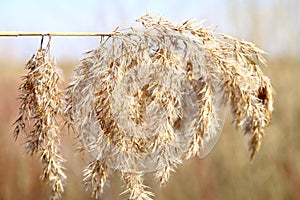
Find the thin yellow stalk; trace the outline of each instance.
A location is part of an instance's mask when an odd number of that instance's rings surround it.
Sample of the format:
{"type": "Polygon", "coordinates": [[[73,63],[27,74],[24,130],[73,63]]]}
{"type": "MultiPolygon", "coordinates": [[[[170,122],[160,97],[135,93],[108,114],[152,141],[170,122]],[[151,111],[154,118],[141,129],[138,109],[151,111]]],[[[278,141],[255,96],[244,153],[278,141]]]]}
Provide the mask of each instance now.
{"type": "Polygon", "coordinates": [[[116,35],[116,32],[105,33],[95,32],[26,32],[8,31],[0,31],[0,36],[3,37],[14,37],[33,36],[111,36],[116,35]]]}

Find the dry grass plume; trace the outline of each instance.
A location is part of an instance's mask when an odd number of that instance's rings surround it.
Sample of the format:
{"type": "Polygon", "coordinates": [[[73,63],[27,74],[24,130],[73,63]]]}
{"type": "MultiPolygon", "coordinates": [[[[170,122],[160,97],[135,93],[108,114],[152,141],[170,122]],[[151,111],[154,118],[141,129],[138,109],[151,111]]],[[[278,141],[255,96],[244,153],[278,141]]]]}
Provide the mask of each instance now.
{"type": "Polygon", "coordinates": [[[49,183],[51,187],[51,199],[60,199],[61,195],[64,190],[63,186],[66,178],[63,165],[64,160],[60,153],[60,134],[59,122],[62,109],[62,98],[63,94],[58,86],[60,79],[55,63],[50,58],[50,39],[46,48],[40,47],[36,53],[31,58],[26,65],[27,75],[22,78],[24,80],[19,89],[21,93],[19,99],[21,100],[20,113],[18,118],[15,123],[16,125],[14,133],[16,139],[20,133],[24,134],[26,139],[26,151],[31,155],[37,155],[43,164],[43,171],[41,175],[41,179],[49,183]]]}
{"type": "MultiPolygon", "coordinates": [[[[154,171],[156,180],[162,185],[166,184],[172,171],[185,160],[193,156],[205,157],[215,144],[222,130],[226,106],[229,105],[234,119],[233,123],[251,137],[249,143],[250,156],[252,160],[259,150],[265,130],[270,124],[273,107],[273,90],[269,80],[259,67],[265,65],[264,52],[251,43],[233,38],[189,21],[179,24],[147,14],[136,20],[144,26],[139,29],[131,28],[120,31],[116,30],[112,36],[102,36],[99,48],[90,51],[75,70],[72,80],[65,93],[66,106],[65,113],[68,117],[66,122],[72,127],[82,146],[93,158],[84,170],[84,184],[91,189],[94,197],[98,198],[102,192],[111,171],[119,171],[126,186],[129,199],[142,200],[152,199],[153,195],[143,183],[143,174],[154,171]]],[[[59,133],[57,118],[61,110],[62,94],[57,86],[58,77],[54,65],[48,58],[47,50],[40,49],[27,65],[29,72],[20,90],[22,103],[15,131],[16,135],[26,130],[28,120],[35,124],[31,131],[26,132],[28,153],[39,152],[45,167],[43,178],[51,182],[54,194],[60,194],[63,190],[64,176],[61,165],[63,161],[58,151],[59,133]]]]}

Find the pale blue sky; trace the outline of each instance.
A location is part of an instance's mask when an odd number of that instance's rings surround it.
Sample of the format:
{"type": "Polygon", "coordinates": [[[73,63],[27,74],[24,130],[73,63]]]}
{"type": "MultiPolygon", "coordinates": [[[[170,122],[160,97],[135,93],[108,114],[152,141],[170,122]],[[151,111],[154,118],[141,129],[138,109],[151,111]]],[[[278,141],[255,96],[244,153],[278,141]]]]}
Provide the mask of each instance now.
{"type": "MultiPolygon", "coordinates": [[[[240,38],[251,39],[250,35],[253,31],[246,28],[254,26],[250,24],[252,17],[248,8],[251,4],[251,0],[187,0],[183,1],[175,0],[88,0],[53,0],[49,1],[41,0],[0,0],[0,31],[39,31],[43,32],[62,31],[79,31],[108,32],[112,30],[117,26],[124,28],[131,26],[139,26],[133,21],[147,11],[177,21],[181,22],[187,19],[194,18],[199,22],[204,19],[207,20],[206,25],[218,25],[217,31],[228,33],[240,38]]],[[[97,47],[99,38],[82,37],[78,38],[56,37],[52,39],[52,54],[61,59],[66,57],[80,59],[84,51],[97,47]]],[[[37,48],[40,40],[37,36],[32,38],[0,38],[0,55],[6,54],[10,51],[10,56],[25,57],[29,57],[37,48]]],[[[266,15],[266,26],[270,25],[270,20],[267,15],[268,9],[275,2],[280,2],[280,0],[260,0],[260,8],[266,15]]],[[[262,42],[262,46],[268,50],[272,48],[272,44],[266,45],[262,42]]],[[[295,17],[300,17],[298,13],[294,13],[295,17]]]]}
{"type": "MultiPolygon", "coordinates": [[[[119,26],[123,27],[136,26],[135,19],[142,15],[147,11],[158,15],[162,15],[173,20],[182,21],[191,18],[196,18],[202,20],[203,18],[208,19],[209,23],[219,24],[225,16],[221,17],[222,13],[222,7],[225,1],[188,1],[190,2],[173,0],[165,1],[159,0],[155,1],[147,0],[99,0],[89,0],[85,1],[79,0],[67,0],[63,1],[59,0],[46,1],[30,0],[23,1],[11,0],[0,0],[0,30],[7,31],[39,31],[43,32],[60,31],[83,31],[108,32],[119,26]],[[213,17],[218,12],[219,18],[213,17]]],[[[63,38],[53,38],[53,42],[52,46],[57,57],[62,56],[80,56],[82,52],[97,46],[98,38],[63,38]]],[[[9,46],[15,50],[13,54],[24,56],[30,55],[37,47],[39,40],[38,38],[0,38],[1,51],[7,51],[3,46],[9,46]]]]}

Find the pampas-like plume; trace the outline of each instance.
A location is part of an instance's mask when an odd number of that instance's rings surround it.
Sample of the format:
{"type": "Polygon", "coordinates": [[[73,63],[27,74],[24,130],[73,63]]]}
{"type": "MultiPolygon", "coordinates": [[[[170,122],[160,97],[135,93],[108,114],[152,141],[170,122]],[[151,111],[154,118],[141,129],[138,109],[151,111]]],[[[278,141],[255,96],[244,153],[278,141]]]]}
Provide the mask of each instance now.
{"type": "Polygon", "coordinates": [[[58,82],[61,80],[54,62],[50,58],[49,52],[50,38],[46,49],[42,48],[42,43],[39,50],[32,57],[27,64],[26,68],[28,71],[27,75],[23,77],[24,81],[21,85],[19,89],[21,93],[20,97],[21,103],[19,116],[15,123],[16,126],[14,132],[15,138],[17,138],[19,134],[24,134],[26,138],[26,150],[31,155],[37,154],[41,160],[43,167],[43,171],[41,175],[42,180],[49,182],[52,192],[51,199],[60,199],[61,195],[64,190],[63,186],[66,178],[63,165],[64,160],[61,156],[59,149],[60,141],[60,130],[58,121],[62,108],[62,93],[58,87],[58,82]]]}
{"type": "Polygon", "coordinates": [[[139,30],[132,28],[121,32],[117,31],[103,35],[100,45],[96,50],[90,51],[77,68],[64,97],[58,86],[60,80],[55,63],[49,58],[50,38],[46,48],[41,47],[25,66],[28,71],[20,88],[20,114],[15,123],[14,136],[24,133],[26,140],[26,149],[29,154],[38,154],[43,164],[42,179],[50,183],[52,190],[52,199],[59,199],[64,189],[65,176],[62,165],[64,161],[59,151],[60,141],[59,120],[65,120],[74,130],[83,148],[90,153],[93,159],[84,169],[84,182],[86,187],[91,189],[94,197],[98,198],[102,192],[111,170],[119,171],[127,187],[128,199],[143,200],[150,200],[153,195],[143,183],[143,174],[154,171],[156,178],[162,186],[166,184],[172,171],[185,160],[196,155],[201,158],[206,156],[214,146],[221,132],[225,116],[226,105],[230,106],[234,124],[252,137],[249,142],[250,158],[252,159],[259,150],[265,130],[270,125],[273,108],[273,90],[269,80],[259,67],[265,65],[264,52],[248,42],[239,40],[188,21],[179,24],[147,14],[136,21],[143,23],[143,28],[139,30]],[[68,118],[61,116],[63,108],[68,118]]]}
{"type": "Polygon", "coordinates": [[[150,199],[152,194],[144,189],[142,177],[145,173],[154,171],[157,179],[163,185],[167,182],[171,171],[184,160],[196,155],[200,157],[206,156],[213,147],[217,140],[221,131],[225,115],[225,105],[230,105],[235,125],[251,136],[249,146],[252,160],[260,147],[262,137],[266,128],[270,124],[273,107],[273,90],[269,80],[262,72],[259,66],[265,64],[262,51],[250,43],[217,33],[208,28],[187,21],[182,24],[176,24],[162,18],[156,18],[148,14],[136,20],[143,24],[144,28],[138,31],[133,28],[123,32],[118,32],[102,41],[97,49],[89,52],[89,54],[76,69],[72,81],[67,90],[68,107],[65,112],[69,115],[69,122],[74,125],[74,129],[84,148],[95,158],[85,169],[85,184],[92,187],[94,196],[98,197],[101,192],[108,174],[108,169],[120,171],[128,189],[130,199],[150,199]]]}

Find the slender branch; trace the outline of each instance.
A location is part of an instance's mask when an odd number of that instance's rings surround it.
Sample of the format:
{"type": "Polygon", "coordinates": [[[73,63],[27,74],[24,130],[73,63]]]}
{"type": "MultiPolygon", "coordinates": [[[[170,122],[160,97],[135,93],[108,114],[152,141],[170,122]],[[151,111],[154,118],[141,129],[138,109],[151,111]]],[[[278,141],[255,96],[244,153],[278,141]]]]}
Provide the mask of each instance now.
{"type": "Polygon", "coordinates": [[[1,36],[6,37],[13,37],[32,36],[110,36],[115,35],[119,32],[102,33],[98,32],[26,32],[8,31],[0,31],[0,38],[1,36]]]}

